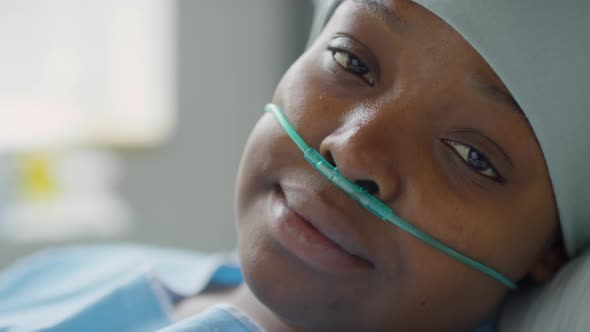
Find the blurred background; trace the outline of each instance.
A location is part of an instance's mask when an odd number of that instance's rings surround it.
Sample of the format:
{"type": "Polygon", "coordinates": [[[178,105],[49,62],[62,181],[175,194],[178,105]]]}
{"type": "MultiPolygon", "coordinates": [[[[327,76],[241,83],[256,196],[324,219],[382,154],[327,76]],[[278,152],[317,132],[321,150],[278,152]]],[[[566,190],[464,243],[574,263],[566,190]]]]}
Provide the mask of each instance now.
{"type": "Polygon", "coordinates": [[[91,1],[69,0],[0,0],[0,268],[25,255],[44,247],[75,243],[130,241],[208,251],[231,250],[236,242],[233,221],[233,188],[241,152],[248,135],[285,70],[304,50],[311,24],[314,5],[312,0],[111,0],[91,1]]]}

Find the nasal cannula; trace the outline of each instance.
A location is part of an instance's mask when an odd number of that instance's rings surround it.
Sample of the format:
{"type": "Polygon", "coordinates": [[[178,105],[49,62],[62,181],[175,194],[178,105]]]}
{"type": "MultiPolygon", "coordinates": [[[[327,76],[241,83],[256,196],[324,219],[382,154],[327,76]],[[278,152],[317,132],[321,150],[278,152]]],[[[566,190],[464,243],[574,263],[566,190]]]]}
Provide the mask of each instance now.
{"type": "Polygon", "coordinates": [[[378,217],[383,220],[391,223],[451,257],[497,280],[506,286],[511,289],[516,289],[517,285],[511,280],[499,272],[492,268],[455,250],[422,231],[416,227],[393,213],[392,209],[369,193],[361,187],[355,184],[342,175],[336,167],[332,165],[318,152],[307,144],[291,125],[279,107],[274,104],[270,103],[265,106],[265,111],[272,113],[289,136],[303,153],[305,158],[313,167],[354,200],[378,217]]]}

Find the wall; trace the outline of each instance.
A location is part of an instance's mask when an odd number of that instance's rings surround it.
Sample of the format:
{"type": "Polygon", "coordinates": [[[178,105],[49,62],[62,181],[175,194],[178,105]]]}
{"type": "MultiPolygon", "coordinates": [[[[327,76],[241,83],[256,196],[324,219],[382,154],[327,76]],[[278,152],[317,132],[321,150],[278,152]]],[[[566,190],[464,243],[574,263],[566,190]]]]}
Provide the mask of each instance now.
{"type": "MultiPolygon", "coordinates": [[[[205,251],[228,250],[234,247],[235,237],[233,222],[233,187],[241,152],[250,130],[262,112],[263,105],[270,100],[273,90],[283,73],[303,50],[311,22],[312,8],[311,1],[301,0],[179,0],[177,4],[177,90],[178,126],[172,138],[162,148],[121,151],[125,175],[119,189],[134,210],[136,223],[130,235],[120,240],[181,247],[205,251]]],[[[16,245],[0,242],[0,268],[17,258],[49,245],[45,242],[33,245],[16,245]]],[[[93,242],[97,239],[80,239],[73,242],[93,242]]]]}

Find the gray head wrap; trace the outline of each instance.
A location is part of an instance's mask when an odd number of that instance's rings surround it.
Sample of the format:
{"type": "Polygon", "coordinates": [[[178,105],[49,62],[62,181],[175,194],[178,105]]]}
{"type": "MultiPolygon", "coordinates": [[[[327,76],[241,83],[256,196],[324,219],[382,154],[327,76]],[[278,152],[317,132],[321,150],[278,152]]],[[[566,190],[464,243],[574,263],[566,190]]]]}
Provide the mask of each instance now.
{"type": "MultiPolygon", "coordinates": [[[[590,241],[590,171],[587,167],[590,162],[590,41],[590,0],[415,0],[420,4],[443,19],[467,40],[492,67],[512,94],[526,115],[536,135],[544,154],[556,198],[565,245],[569,256],[577,255],[590,241]]],[[[341,1],[319,1],[319,17],[312,28],[312,33],[318,33],[341,1]]]]}

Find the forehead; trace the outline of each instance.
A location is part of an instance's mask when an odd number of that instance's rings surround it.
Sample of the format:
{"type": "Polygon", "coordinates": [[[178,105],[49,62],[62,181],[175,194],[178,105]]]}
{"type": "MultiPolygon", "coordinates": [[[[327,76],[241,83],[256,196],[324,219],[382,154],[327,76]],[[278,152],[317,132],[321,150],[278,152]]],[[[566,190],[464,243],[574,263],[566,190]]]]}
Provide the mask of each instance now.
{"type": "Polygon", "coordinates": [[[402,16],[397,14],[400,6],[400,3],[396,1],[378,0],[347,0],[354,3],[358,6],[363,7],[375,17],[383,22],[391,29],[397,32],[405,32],[413,26],[402,16]]]}
{"type": "Polygon", "coordinates": [[[455,30],[435,15],[421,6],[409,0],[401,1],[371,0],[344,0],[335,10],[333,14],[334,18],[327,21],[328,25],[336,20],[339,29],[354,29],[356,33],[369,30],[371,35],[363,35],[363,39],[378,39],[380,46],[388,46],[402,41],[406,44],[411,41],[419,41],[423,51],[426,47],[431,51],[442,50],[444,46],[447,51],[460,49],[466,55],[476,54],[468,43],[455,30]]]}
{"type": "MultiPolygon", "coordinates": [[[[442,50],[446,52],[454,48],[461,57],[468,57],[473,60],[468,63],[474,66],[473,72],[468,75],[467,79],[472,87],[496,102],[501,102],[524,117],[522,110],[502,81],[489,65],[469,44],[461,35],[437,16],[413,1],[407,0],[345,0],[340,7],[347,7],[348,23],[356,22],[361,28],[364,20],[355,18],[366,16],[371,19],[378,21],[388,29],[392,35],[407,38],[414,38],[419,34],[427,34],[427,38],[422,38],[422,50],[431,52],[432,57],[440,56],[435,50],[442,50]]],[[[381,42],[387,45],[387,38],[382,38],[381,42]]]]}

